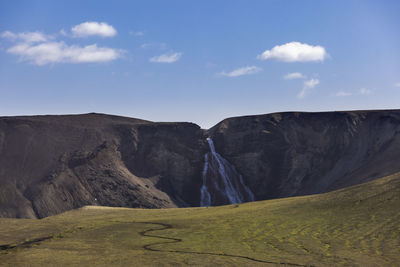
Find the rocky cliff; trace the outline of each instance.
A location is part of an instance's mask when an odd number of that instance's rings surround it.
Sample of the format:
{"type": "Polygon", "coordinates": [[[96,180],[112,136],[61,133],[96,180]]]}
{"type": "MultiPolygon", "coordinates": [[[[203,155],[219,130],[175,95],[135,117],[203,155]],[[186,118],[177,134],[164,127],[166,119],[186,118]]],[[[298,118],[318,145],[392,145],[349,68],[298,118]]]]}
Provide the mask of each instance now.
{"type": "Polygon", "coordinates": [[[203,130],[191,123],[154,123],[141,120],[98,114],[84,114],[86,115],[60,116],[5,117],[0,119],[0,217],[43,217],[86,205],[99,205],[148,208],[160,208],[196,205],[198,201],[196,189],[201,179],[202,155],[203,130]]]}
{"type": "Polygon", "coordinates": [[[216,150],[235,166],[254,193],[258,200],[271,198],[320,193],[364,182],[397,172],[400,168],[398,161],[400,157],[400,110],[389,111],[366,111],[311,113],[291,112],[232,118],[224,120],[209,130],[208,134],[212,136],[215,141],[216,150]]]}
{"type": "MultiPolygon", "coordinates": [[[[311,113],[291,112],[231,118],[224,120],[207,131],[192,123],[157,123],[136,119],[100,114],[53,116],[0,117],[0,217],[44,217],[86,205],[100,205],[151,208],[198,206],[200,201],[206,152],[211,156],[206,137],[212,138],[216,151],[242,181],[246,188],[250,189],[256,200],[324,192],[367,181],[400,171],[400,165],[396,162],[400,155],[400,110],[366,111],[311,113]]],[[[222,191],[208,193],[220,201],[211,203],[224,204],[225,197],[219,197],[222,191]]],[[[213,171],[207,170],[208,184],[213,182],[213,171]]],[[[210,161],[210,167],[218,163],[210,161]]]]}

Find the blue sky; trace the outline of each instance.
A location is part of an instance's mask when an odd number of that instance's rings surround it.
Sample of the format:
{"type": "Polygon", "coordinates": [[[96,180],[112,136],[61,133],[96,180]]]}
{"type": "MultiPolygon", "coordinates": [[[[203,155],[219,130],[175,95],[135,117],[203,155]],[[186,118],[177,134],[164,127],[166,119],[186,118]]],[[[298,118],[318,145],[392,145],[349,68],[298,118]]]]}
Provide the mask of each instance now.
{"type": "Polygon", "coordinates": [[[226,117],[284,111],[310,111],[400,108],[400,1],[323,1],[317,0],[235,1],[69,1],[0,1],[0,115],[61,114],[96,112],[122,115],[157,121],[191,121],[207,129],[226,117]]]}

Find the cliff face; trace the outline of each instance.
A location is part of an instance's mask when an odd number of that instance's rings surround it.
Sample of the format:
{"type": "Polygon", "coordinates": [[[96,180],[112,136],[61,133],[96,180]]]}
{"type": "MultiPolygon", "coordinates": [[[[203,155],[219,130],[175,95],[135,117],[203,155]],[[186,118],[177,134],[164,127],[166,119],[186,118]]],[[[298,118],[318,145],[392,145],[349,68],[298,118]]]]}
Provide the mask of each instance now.
{"type": "Polygon", "coordinates": [[[208,131],[215,141],[216,150],[232,163],[243,176],[248,185],[258,200],[271,198],[327,192],[339,188],[361,183],[399,171],[400,167],[398,160],[400,156],[400,111],[360,111],[352,112],[300,113],[296,112],[280,113],[256,116],[250,116],[226,119],[208,131]]]}
{"type": "Polygon", "coordinates": [[[239,189],[249,187],[256,200],[324,192],[360,183],[400,171],[400,166],[397,161],[400,156],[400,111],[362,111],[356,112],[298,113],[282,113],[226,119],[207,131],[192,123],[157,123],[129,118],[98,114],[59,116],[0,117],[0,217],[44,217],[86,205],[98,205],[152,208],[199,206],[204,177],[210,187],[213,183],[221,190],[209,193],[212,198],[211,203],[224,204],[223,183],[218,184],[212,179],[217,179],[218,173],[217,158],[210,160],[206,177],[201,176],[204,170],[204,154],[212,155],[205,137],[211,137],[214,142],[215,150],[221,157],[220,161],[226,161],[227,173],[236,173],[239,189]]]}
{"type": "Polygon", "coordinates": [[[200,186],[202,162],[202,153],[203,131],[196,125],[188,123],[155,123],[134,119],[97,114],[61,116],[9,117],[0,118],[0,217],[44,217],[86,205],[99,205],[148,208],[160,208],[196,205],[197,201],[194,184],[200,186]]]}

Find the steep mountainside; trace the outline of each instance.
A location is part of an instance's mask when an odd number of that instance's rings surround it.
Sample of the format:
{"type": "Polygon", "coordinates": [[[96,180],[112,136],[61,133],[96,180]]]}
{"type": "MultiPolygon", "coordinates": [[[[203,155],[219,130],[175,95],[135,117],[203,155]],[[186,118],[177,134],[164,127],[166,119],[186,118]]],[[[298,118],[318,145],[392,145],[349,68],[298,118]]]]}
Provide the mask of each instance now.
{"type": "Polygon", "coordinates": [[[157,123],[135,119],[94,113],[81,115],[13,117],[0,117],[0,217],[44,217],[86,205],[98,205],[153,208],[199,206],[204,195],[210,196],[211,205],[229,204],[231,199],[257,200],[325,192],[374,179],[400,171],[400,165],[396,162],[400,155],[400,110],[389,111],[368,111],[309,113],[292,112],[232,118],[226,119],[207,131],[192,123],[157,123]],[[229,185],[237,196],[228,196],[225,189],[229,185]],[[210,142],[207,137],[214,141],[215,151],[210,151],[210,142]],[[209,161],[206,169],[206,157],[209,161]]]}
{"type": "Polygon", "coordinates": [[[217,151],[236,167],[255,194],[256,199],[260,199],[319,193],[333,190],[364,182],[397,172],[400,168],[398,161],[400,157],[400,111],[365,111],[343,112],[309,113],[292,112],[253,116],[249,116],[226,119],[209,130],[209,134],[213,137],[217,151]]]}
{"type": "Polygon", "coordinates": [[[0,118],[0,217],[43,217],[89,204],[113,206],[156,208],[196,205],[198,200],[192,197],[197,193],[189,184],[198,184],[201,179],[202,153],[199,149],[203,131],[196,125],[189,123],[155,123],[134,119],[98,114],[85,114],[87,115],[61,116],[8,117],[0,118]]]}

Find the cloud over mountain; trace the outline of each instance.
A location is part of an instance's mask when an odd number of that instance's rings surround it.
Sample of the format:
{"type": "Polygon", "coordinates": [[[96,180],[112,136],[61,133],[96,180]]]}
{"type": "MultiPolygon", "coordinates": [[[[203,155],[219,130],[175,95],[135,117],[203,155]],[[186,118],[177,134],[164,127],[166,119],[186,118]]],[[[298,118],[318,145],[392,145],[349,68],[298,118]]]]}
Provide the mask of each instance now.
{"type": "Polygon", "coordinates": [[[40,66],[53,63],[83,63],[104,62],[113,60],[119,58],[122,51],[106,47],[99,47],[95,44],[86,46],[68,45],[63,42],[45,42],[38,44],[32,44],[26,43],[18,44],[8,49],[7,52],[13,54],[20,56],[20,60],[29,62],[40,66]]]}
{"type": "MultiPolygon", "coordinates": [[[[67,44],[65,41],[55,40],[61,36],[69,36],[64,30],[61,30],[59,35],[50,35],[37,31],[16,33],[9,31],[5,31],[0,34],[0,38],[6,39],[13,43],[6,51],[10,54],[18,56],[20,61],[24,61],[41,66],[48,64],[61,63],[87,63],[106,62],[114,60],[122,56],[124,50],[98,46],[96,43],[87,45],[67,44]]],[[[81,37],[93,35],[97,35],[105,37],[110,37],[116,35],[116,30],[111,26],[106,23],[90,22],[85,22],[71,28],[72,37],[81,37]]]]}
{"type": "Polygon", "coordinates": [[[317,79],[312,78],[312,79],[305,81],[304,81],[302,90],[298,93],[297,97],[300,98],[304,98],[307,92],[311,89],[318,85],[321,82],[317,79]]]}

